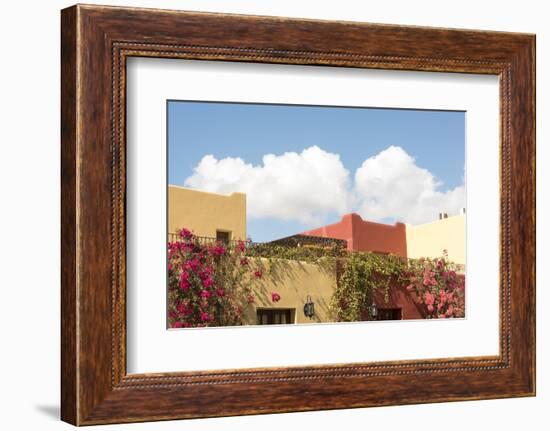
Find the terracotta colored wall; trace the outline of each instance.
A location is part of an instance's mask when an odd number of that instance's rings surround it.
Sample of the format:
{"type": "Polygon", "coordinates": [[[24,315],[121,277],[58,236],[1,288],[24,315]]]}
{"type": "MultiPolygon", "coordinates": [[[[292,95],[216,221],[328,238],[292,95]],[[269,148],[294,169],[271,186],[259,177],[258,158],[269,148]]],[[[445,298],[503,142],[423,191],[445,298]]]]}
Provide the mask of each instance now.
{"type": "Polygon", "coordinates": [[[388,225],[374,222],[364,221],[358,214],[353,214],[353,250],[362,251],[370,251],[382,253],[390,253],[407,258],[406,233],[406,226],[402,223],[396,223],[393,225],[388,225]]]}
{"type": "Polygon", "coordinates": [[[383,292],[375,293],[375,303],[378,308],[401,308],[401,317],[403,320],[410,319],[425,319],[425,313],[419,305],[414,300],[411,294],[402,286],[395,286],[390,289],[389,301],[386,303],[384,300],[384,296],[383,292]]]}
{"type": "Polygon", "coordinates": [[[349,214],[342,217],[341,221],[337,223],[328,225],[315,229],[303,232],[301,234],[307,235],[340,239],[346,240],[348,244],[348,250],[352,250],[353,239],[352,226],[352,214],[349,214]]]}
{"type": "Polygon", "coordinates": [[[404,257],[407,257],[406,233],[406,226],[402,223],[397,223],[390,225],[365,221],[357,214],[348,214],[343,216],[340,222],[304,232],[305,235],[328,237],[347,240],[348,242],[348,250],[361,251],[369,251],[383,253],[389,253],[404,257]]]}

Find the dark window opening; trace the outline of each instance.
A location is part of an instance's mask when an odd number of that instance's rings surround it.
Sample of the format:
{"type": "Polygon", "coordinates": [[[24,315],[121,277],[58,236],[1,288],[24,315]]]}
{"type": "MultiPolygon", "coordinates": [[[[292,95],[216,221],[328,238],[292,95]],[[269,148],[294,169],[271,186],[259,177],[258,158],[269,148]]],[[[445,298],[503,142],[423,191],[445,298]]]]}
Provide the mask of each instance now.
{"type": "Polygon", "coordinates": [[[231,235],[231,232],[229,231],[223,231],[217,230],[216,233],[216,240],[219,241],[226,243],[229,243],[231,235]]]}
{"type": "Polygon", "coordinates": [[[257,325],[284,324],[292,324],[294,319],[293,318],[294,310],[288,309],[257,309],[257,325]]]}
{"type": "Polygon", "coordinates": [[[379,308],[377,314],[377,320],[401,320],[402,318],[402,312],[401,308],[379,308]]]}

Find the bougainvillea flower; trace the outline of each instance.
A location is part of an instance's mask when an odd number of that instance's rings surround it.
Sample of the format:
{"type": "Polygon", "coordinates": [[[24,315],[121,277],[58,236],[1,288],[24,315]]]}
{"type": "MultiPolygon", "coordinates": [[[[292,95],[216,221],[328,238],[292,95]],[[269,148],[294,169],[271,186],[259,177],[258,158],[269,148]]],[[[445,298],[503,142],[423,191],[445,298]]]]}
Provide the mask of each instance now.
{"type": "Polygon", "coordinates": [[[430,292],[426,292],[425,297],[425,303],[428,305],[432,305],[434,304],[435,298],[430,292]]]}
{"type": "Polygon", "coordinates": [[[244,252],[246,247],[245,243],[243,241],[239,241],[237,244],[237,250],[241,252],[244,252]]]}
{"type": "Polygon", "coordinates": [[[185,228],[182,228],[179,233],[180,237],[184,238],[185,239],[191,239],[193,236],[192,232],[189,230],[185,228]]]}
{"type": "Polygon", "coordinates": [[[200,266],[200,261],[199,259],[195,257],[188,262],[190,267],[193,271],[196,271],[200,266]]]}
{"type": "Polygon", "coordinates": [[[218,245],[211,248],[210,249],[210,253],[215,256],[221,256],[225,254],[226,253],[226,249],[225,247],[221,245],[218,245]]]}
{"type": "Polygon", "coordinates": [[[212,286],[214,282],[214,280],[210,277],[209,277],[202,280],[202,283],[205,288],[208,288],[212,286]]]}
{"type": "Polygon", "coordinates": [[[186,291],[190,288],[191,284],[188,279],[181,279],[179,285],[180,289],[186,291]]]}
{"type": "Polygon", "coordinates": [[[277,302],[281,299],[281,296],[276,292],[272,292],[271,295],[272,302],[276,303],[277,302]]]}

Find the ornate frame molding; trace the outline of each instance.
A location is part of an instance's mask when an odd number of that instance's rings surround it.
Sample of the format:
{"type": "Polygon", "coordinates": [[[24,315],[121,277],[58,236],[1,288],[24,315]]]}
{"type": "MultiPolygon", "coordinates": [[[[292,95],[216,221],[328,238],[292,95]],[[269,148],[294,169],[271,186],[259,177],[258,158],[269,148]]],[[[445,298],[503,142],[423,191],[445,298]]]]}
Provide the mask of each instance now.
{"type": "Polygon", "coordinates": [[[62,419],[76,425],[336,408],[534,395],[535,376],[534,277],[535,234],[534,117],[534,36],[516,34],[285,19],[78,5],[62,11],[62,390],[62,419]],[[258,369],[126,375],[125,277],[126,99],[126,58],[133,56],[233,61],[492,74],[500,76],[501,110],[501,207],[500,354],[496,356],[258,369]],[[250,400],[245,394],[260,389],[267,394],[266,401],[250,400]],[[307,42],[307,35],[317,35],[321,42],[307,42]],[[259,35],[254,34],[257,28],[270,29],[259,35]],[[306,400],[301,395],[306,385],[309,394],[306,400]],[[338,33],[338,38],[322,37],[338,33]],[[528,276],[517,278],[518,271],[528,276]]]}

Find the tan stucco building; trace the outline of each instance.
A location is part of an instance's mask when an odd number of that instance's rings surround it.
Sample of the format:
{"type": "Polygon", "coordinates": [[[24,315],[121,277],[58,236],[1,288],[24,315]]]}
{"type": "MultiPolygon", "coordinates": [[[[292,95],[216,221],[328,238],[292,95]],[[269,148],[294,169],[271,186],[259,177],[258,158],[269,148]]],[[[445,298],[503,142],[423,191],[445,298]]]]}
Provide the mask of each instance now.
{"type": "Polygon", "coordinates": [[[444,217],[429,223],[414,226],[410,225],[406,225],[407,258],[416,258],[425,257],[434,258],[442,255],[443,250],[447,250],[449,260],[461,265],[465,265],[466,261],[466,254],[465,250],[466,242],[466,236],[465,215],[462,214],[454,216],[444,217]]]}
{"type": "Polygon", "coordinates": [[[178,186],[168,185],[168,233],[172,234],[184,227],[190,229],[195,235],[205,237],[232,240],[246,240],[246,195],[242,193],[234,193],[227,195],[200,191],[178,186]]]}
{"type": "MultiPolygon", "coordinates": [[[[262,324],[261,319],[269,313],[283,317],[285,313],[290,318],[290,322],[276,322],[280,323],[317,323],[330,321],[329,312],[330,301],[336,284],[336,273],[311,263],[287,260],[283,262],[280,269],[274,271],[273,275],[264,277],[255,290],[255,303],[246,310],[245,317],[247,324],[262,324]],[[309,298],[315,305],[315,315],[311,318],[306,317],[303,311],[303,306],[309,298]],[[280,295],[280,300],[274,304],[270,295],[274,292],[280,295]]],[[[270,265],[267,261],[262,259],[266,265],[270,265]]]]}

